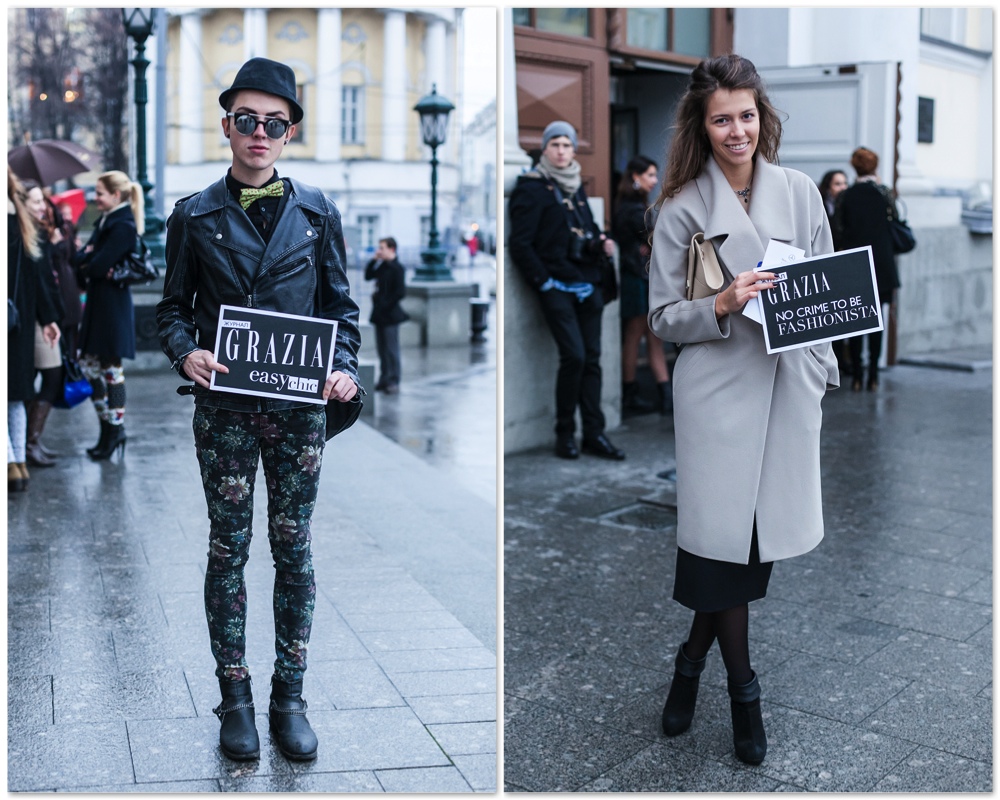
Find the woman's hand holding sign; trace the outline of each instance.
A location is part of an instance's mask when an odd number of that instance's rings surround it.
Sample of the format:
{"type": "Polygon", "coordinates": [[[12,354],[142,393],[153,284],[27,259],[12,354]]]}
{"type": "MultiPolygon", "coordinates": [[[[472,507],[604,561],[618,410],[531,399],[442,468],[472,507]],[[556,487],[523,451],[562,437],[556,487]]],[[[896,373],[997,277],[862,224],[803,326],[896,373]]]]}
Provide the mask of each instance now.
{"type": "Polygon", "coordinates": [[[340,402],[349,402],[357,394],[358,390],[357,385],[351,377],[345,373],[340,371],[335,371],[328,377],[323,390],[323,398],[327,400],[334,399],[340,402]]]}
{"type": "Polygon", "coordinates": [[[775,273],[763,271],[759,272],[750,270],[740,273],[731,284],[715,296],[715,315],[720,319],[728,314],[740,312],[748,301],[757,297],[760,291],[773,288],[773,280],[776,276],[775,273]]]}

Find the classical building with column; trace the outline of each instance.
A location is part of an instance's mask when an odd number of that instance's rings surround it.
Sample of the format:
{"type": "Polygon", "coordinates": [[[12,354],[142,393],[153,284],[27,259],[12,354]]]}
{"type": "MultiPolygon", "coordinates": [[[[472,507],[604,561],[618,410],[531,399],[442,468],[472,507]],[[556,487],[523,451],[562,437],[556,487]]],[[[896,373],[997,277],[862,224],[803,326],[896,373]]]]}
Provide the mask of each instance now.
{"type": "Polygon", "coordinates": [[[164,114],[157,133],[165,138],[166,164],[163,185],[167,214],[177,199],[203,188],[223,174],[232,157],[221,129],[218,94],[230,85],[240,66],[251,57],[262,56],[286,63],[294,69],[305,117],[294,139],[286,147],[279,166],[280,173],[320,187],[337,203],[343,215],[352,267],[371,253],[381,236],[396,237],[404,262],[415,267],[427,242],[430,213],[430,151],[421,141],[418,115],[412,108],[433,86],[459,108],[451,116],[448,140],[438,151],[438,225],[448,245],[456,235],[460,177],[459,153],[461,110],[461,9],[263,8],[177,9],[168,9],[166,95],[159,104],[164,114]]]}

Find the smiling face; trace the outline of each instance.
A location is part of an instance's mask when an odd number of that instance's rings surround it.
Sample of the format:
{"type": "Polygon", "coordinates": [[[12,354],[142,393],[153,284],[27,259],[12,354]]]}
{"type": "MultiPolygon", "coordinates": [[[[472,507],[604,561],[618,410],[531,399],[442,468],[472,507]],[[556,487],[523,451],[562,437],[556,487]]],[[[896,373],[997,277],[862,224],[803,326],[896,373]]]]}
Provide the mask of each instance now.
{"type": "Polygon", "coordinates": [[[46,202],[41,188],[37,187],[33,187],[28,191],[25,205],[33,217],[39,221],[43,221],[46,217],[46,202]]]}
{"type": "MultiPolygon", "coordinates": [[[[265,134],[263,125],[258,124],[252,134],[241,135],[232,124],[232,118],[226,116],[222,121],[223,130],[229,141],[233,154],[232,175],[238,181],[253,186],[263,186],[273,175],[273,166],[281,154],[286,141],[294,135],[296,126],[290,126],[282,139],[271,139],[265,134]]],[[[290,105],[286,99],[255,90],[240,90],[233,99],[231,111],[235,113],[246,113],[261,118],[266,116],[290,119],[290,105]]]]}
{"type": "Polygon", "coordinates": [[[102,181],[98,181],[95,186],[95,203],[102,212],[106,212],[114,208],[121,203],[121,193],[117,191],[110,193],[102,181]]]}
{"type": "Polygon", "coordinates": [[[712,150],[713,155],[726,177],[739,183],[747,183],[752,173],[752,158],[756,150],[760,126],[759,115],[753,91],[746,89],[732,91],[720,88],[710,96],[706,105],[705,128],[712,150]]]}
{"type": "Polygon", "coordinates": [[[575,155],[575,150],[569,137],[565,136],[556,136],[549,140],[544,149],[543,153],[554,166],[558,168],[564,168],[570,165],[575,155]]]}

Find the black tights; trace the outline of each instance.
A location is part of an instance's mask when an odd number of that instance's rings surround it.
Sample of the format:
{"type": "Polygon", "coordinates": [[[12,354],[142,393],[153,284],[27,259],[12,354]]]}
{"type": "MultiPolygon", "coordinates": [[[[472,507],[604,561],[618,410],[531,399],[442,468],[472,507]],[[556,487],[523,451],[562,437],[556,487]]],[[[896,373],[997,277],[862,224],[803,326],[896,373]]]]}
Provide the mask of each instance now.
{"type": "Polygon", "coordinates": [[[706,656],[714,640],[718,639],[721,653],[729,679],[736,685],[744,685],[752,680],[753,676],[750,664],[748,636],[748,604],[714,612],[696,612],[684,651],[689,660],[699,661],[706,656]]]}
{"type": "Polygon", "coordinates": [[[60,365],[55,367],[38,370],[42,377],[40,389],[37,395],[37,400],[53,403],[62,396],[63,390],[63,367],[60,365]]]}

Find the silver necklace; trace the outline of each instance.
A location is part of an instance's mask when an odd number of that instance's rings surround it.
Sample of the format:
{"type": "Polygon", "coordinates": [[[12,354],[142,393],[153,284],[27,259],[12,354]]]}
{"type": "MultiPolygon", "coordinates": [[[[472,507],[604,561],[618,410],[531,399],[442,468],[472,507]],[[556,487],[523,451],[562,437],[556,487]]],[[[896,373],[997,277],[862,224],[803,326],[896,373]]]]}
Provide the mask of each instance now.
{"type": "Polygon", "coordinates": [[[734,190],[735,194],[743,200],[745,204],[749,204],[751,189],[752,177],[751,180],[744,189],[740,190],[734,190]]]}

